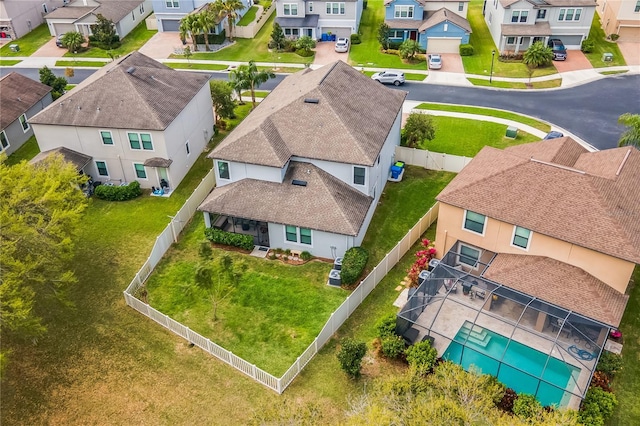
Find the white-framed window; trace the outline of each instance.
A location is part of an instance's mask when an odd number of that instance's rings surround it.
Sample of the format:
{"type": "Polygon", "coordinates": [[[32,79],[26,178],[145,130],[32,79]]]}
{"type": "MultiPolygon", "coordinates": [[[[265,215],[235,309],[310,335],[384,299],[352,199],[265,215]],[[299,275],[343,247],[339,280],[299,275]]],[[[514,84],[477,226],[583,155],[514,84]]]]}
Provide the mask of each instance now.
{"type": "Polygon", "coordinates": [[[506,44],[509,45],[514,45],[516,42],[516,37],[510,36],[507,38],[506,44]]]}
{"type": "Polygon", "coordinates": [[[299,36],[299,29],[297,28],[285,28],[284,31],[285,36],[299,36]]]}
{"type": "Polygon", "coordinates": [[[582,9],[580,8],[570,8],[564,9],[564,8],[559,11],[558,21],[579,21],[581,16],[582,9]]]}
{"type": "Polygon", "coordinates": [[[537,19],[545,19],[546,17],[547,10],[545,9],[540,9],[538,10],[537,11],[537,19]]]}
{"type": "Polygon", "coordinates": [[[514,231],[512,239],[512,245],[523,249],[528,250],[531,239],[531,230],[518,226],[514,226],[514,231]]]}
{"type": "Polygon", "coordinates": [[[146,170],[144,164],[140,163],[133,163],[135,173],[137,178],[140,179],[147,179],[147,175],[146,170]]]}
{"type": "Polygon", "coordinates": [[[478,234],[484,235],[486,224],[486,216],[466,209],[465,213],[463,227],[465,229],[478,234]]]}
{"type": "Polygon", "coordinates": [[[354,166],[353,169],[353,183],[357,185],[365,185],[366,177],[366,168],[362,167],[354,166]]]}
{"type": "Polygon", "coordinates": [[[217,161],[218,174],[220,179],[230,179],[230,172],[229,163],[225,161],[217,161]]]}
{"type": "Polygon", "coordinates": [[[326,5],[326,14],[331,15],[344,15],[345,13],[345,3],[343,2],[327,2],[326,5]]]}
{"type": "Polygon", "coordinates": [[[185,147],[187,156],[191,155],[190,154],[190,149],[189,142],[188,140],[185,144],[185,147]]]}
{"type": "Polygon", "coordinates": [[[404,38],[404,31],[402,30],[391,30],[389,33],[389,38],[396,38],[400,39],[404,38]]]}
{"type": "Polygon", "coordinates": [[[635,14],[636,13],[640,12],[640,0],[638,0],[636,3],[634,10],[635,14]]]}
{"type": "Polygon", "coordinates": [[[511,22],[514,23],[523,23],[527,22],[528,15],[528,11],[526,10],[514,10],[512,13],[511,22]]]}
{"type": "Polygon", "coordinates": [[[135,11],[130,12],[132,13],[132,20],[135,20],[135,11]]]}
{"type": "Polygon", "coordinates": [[[114,143],[111,131],[100,131],[100,134],[103,145],[114,145],[114,143]]]}
{"type": "Polygon", "coordinates": [[[142,4],[144,3],[140,4],[139,10],[140,14],[144,13],[144,4],[142,4]]]}
{"type": "Polygon", "coordinates": [[[19,118],[23,131],[24,132],[26,133],[30,128],[30,126],[27,120],[26,114],[22,114],[19,118]]]}
{"type": "Polygon", "coordinates": [[[308,9],[310,13],[313,12],[313,2],[308,2],[308,9]]]}
{"type": "Polygon", "coordinates": [[[414,16],[414,6],[412,5],[399,5],[394,7],[394,17],[397,19],[413,18],[414,16]]]}
{"type": "Polygon", "coordinates": [[[443,28],[443,32],[447,32],[448,30],[448,23],[444,23],[443,28]]]}
{"type": "Polygon", "coordinates": [[[294,226],[289,225],[285,225],[285,237],[287,241],[301,244],[312,245],[312,233],[311,229],[305,228],[301,228],[294,226]]]}
{"type": "Polygon", "coordinates": [[[139,149],[153,151],[153,146],[152,142],[151,135],[147,133],[137,133],[129,132],[128,137],[130,144],[130,148],[134,150],[141,150],[139,149]]]}
{"type": "Polygon", "coordinates": [[[178,0],[168,0],[165,2],[167,8],[178,8],[180,7],[179,2],[178,0]]]}
{"type": "Polygon", "coordinates": [[[297,16],[298,14],[298,7],[297,3],[286,3],[283,5],[284,11],[284,15],[287,16],[297,16]]]}
{"type": "Polygon", "coordinates": [[[6,135],[6,132],[3,130],[4,131],[0,132],[0,152],[4,151],[5,150],[10,146],[10,144],[6,135]]]}
{"type": "Polygon", "coordinates": [[[42,8],[44,13],[48,13],[48,9],[47,5],[43,3],[42,6],[42,8]]]}
{"type": "Polygon", "coordinates": [[[478,261],[481,253],[480,250],[464,244],[460,244],[459,249],[458,258],[460,263],[467,265],[475,269],[477,268],[478,261]]]}
{"type": "Polygon", "coordinates": [[[464,2],[459,2],[458,5],[458,11],[462,12],[464,9],[464,2]]]}
{"type": "Polygon", "coordinates": [[[105,161],[95,161],[95,163],[99,177],[100,176],[108,177],[109,175],[107,165],[105,161]]]}

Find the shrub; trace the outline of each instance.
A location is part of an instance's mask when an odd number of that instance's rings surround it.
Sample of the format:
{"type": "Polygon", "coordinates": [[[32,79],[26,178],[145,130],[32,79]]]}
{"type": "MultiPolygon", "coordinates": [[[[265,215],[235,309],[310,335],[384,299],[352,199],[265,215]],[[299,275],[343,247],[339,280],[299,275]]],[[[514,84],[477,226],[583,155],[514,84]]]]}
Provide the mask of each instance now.
{"type": "Polygon", "coordinates": [[[393,335],[387,335],[381,339],[381,346],[382,352],[386,357],[391,358],[396,358],[400,356],[404,352],[405,348],[405,344],[403,339],[401,336],[393,335]]]}
{"type": "Polygon", "coordinates": [[[350,338],[346,338],[341,341],[341,347],[337,355],[342,370],[353,377],[359,377],[361,367],[362,359],[366,353],[367,350],[365,342],[358,342],[355,340],[350,338]]]}
{"type": "Polygon", "coordinates": [[[590,387],[582,403],[581,409],[578,415],[581,423],[587,426],[603,426],[605,422],[612,414],[617,404],[617,400],[614,394],[605,391],[598,387],[590,387]]]}
{"type": "Polygon", "coordinates": [[[403,59],[410,61],[414,60],[416,54],[419,53],[420,49],[419,43],[414,40],[408,39],[403,41],[400,46],[398,50],[401,57],[403,59]]]}
{"type": "Polygon", "coordinates": [[[592,53],[595,48],[595,43],[593,39],[589,38],[588,38],[584,40],[583,41],[581,45],[581,51],[585,53],[592,53]]]}
{"type": "Polygon", "coordinates": [[[596,370],[601,372],[607,375],[611,380],[615,375],[615,373],[621,369],[622,365],[622,359],[621,355],[613,353],[608,351],[604,351],[601,356],[597,365],[596,370]]]}
{"type": "Polygon", "coordinates": [[[292,252],[291,253],[291,249],[288,248],[284,250],[284,253],[288,256],[290,256],[292,252]]]}
{"type": "Polygon", "coordinates": [[[531,419],[537,417],[542,411],[542,406],[536,399],[533,395],[525,394],[519,394],[513,405],[513,413],[517,416],[522,419],[531,419]]]}
{"type": "Polygon", "coordinates": [[[254,246],[252,235],[238,234],[226,232],[216,228],[207,228],[205,231],[205,237],[214,243],[238,247],[248,250],[252,250],[254,246]]]}
{"type": "Polygon", "coordinates": [[[431,346],[430,341],[425,341],[419,342],[411,346],[405,351],[408,364],[419,374],[422,375],[429,373],[435,365],[437,361],[437,350],[431,346]]]}
{"type": "Polygon", "coordinates": [[[610,380],[608,376],[604,373],[600,371],[595,371],[592,377],[591,381],[590,386],[594,387],[598,387],[602,389],[607,392],[611,392],[610,384],[610,380]]]}
{"type": "MultiPolygon", "coordinates": [[[[408,271],[408,276],[411,287],[417,287],[419,275],[422,270],[428,269],[429,261],[435,257],[436,250],[431,242],[427,239],[423,239],[421,243],[425,249],[417,251],[415,255],[417,259],[408,271]]],[[[429,140],[433,139],[432,135],[429,140]]]]}
{"type": "Polygon", "coordinates": [[[523,57],[523,61],[528,67],[532,68],[536,68],[545,66],[549,65],[552,61],[554,56],[552,49],[541,42],[535,42],[524,52],[523,57]]]}
{"type": "Polygon", "coordinates": [[[101,186],[96,187],[95,192],[96,197],[109,201],[126,201],[140,196],[142,193],[139,182],[133,181],[127,185],[121,186],[99,185],[101,186]]]}
{"type": "Polygon", "coordinates": [[[396,335],[395,329],[396,327],[396,314],[388,314],[379,320],[376,326],[377,331],[380,338],[384,338],[384,337],[396,335]]]}
{"type": "Polygon", "coordinates": [[[619,34],[611,34],[610,37],[611,40],[615,42],[616,41],[619,39],[619,34]]]}
{"type": "Polygon", "coordinates": [[[353,247],[347,250],[343,258],[341,273],[341,279],[344,285],[349,285],[355,283],[364,270],[368,259],[368,253],[363,247],[353,247]]]}
{"type": "Polygon", "coordinates": [[[368,4],[368,0],[363,0],[363,10],[367,9],[368,4]]]}
{"type": "Polygon", "coordinates": [[[308,261],[312,259],[313,257],[313,256],[310,252],[306,251],[303,251],[300,255],[300,259],[304,261],[308,261]]]}
{"type": "Polygon", "coordinates": [[[459,52],[461,56],[472,56],[474,53],[474,49],[472,45],[470,44],[461,44],[459,47],[459,52]]]}
{"type": "Polygon", "coordinates": [[[506,388],[503,395],[501,399],[498,403],[497,406],[504,411],[509,413],[513,411],[514,403],[518,396],[514,390],[510,388],[506,388]]]}
{"type": "Polygon", "coordinates": [[[350,38],[351,44],[361,44],[361,39],[359,34],[351,34],[350,38]]]}
{"type": "MultiPolygon", "coordinates": [[[[226,37],[224,29],[220,34],[207,34],[209,44],[223,44],[226,37]]],[[[195,37],[197,44],[205,44],[204,41],[204,36],[203,34],[199,34],[195,37]]]]}
{"type": "Polygon", "coordinates": [[[313,56],[314,52],[310,50],[300,49],[295,50],[295,52],[296,54],[302,57],[308,57],[313,56]]]}
{"type": "Polygon", "coordinates": [[[498,59],[502,62],[519,62],[523,60],[523,53],[519,52],[520,53],[509,53],[501,54],[498,59]]]}

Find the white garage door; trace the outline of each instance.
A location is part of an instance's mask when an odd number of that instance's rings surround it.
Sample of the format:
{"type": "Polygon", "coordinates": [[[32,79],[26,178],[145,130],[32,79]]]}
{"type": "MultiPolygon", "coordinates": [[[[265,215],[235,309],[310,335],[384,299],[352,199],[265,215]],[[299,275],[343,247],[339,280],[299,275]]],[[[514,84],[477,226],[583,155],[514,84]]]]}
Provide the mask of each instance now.
{"type": "Polygon", "coordinates": [[[162,20],[162,28],[164,32],[179,32],[179,30],[180,20],[162,20]]]}
{"type": "Polygon", "coordinates": [[[619,40],[624,42],[625,41],[636,42],[640,41],[640,27],[621,27],[619,30],[619,40]]]}
{"type": "Polygon", "coordinates": [[[461,42],[461,38],[427,38],[427,53],[452,53],[459,54],[459,47],[461,42]]]}
{"type": "Polygon", "coordinates": [[[328,34],[330,32],[338,37],[342,37],[349,38],[351,34],[351,30],[350,28],[328,27],[322,27],[321,31],[323,35],[324,34],[328,34]]]}

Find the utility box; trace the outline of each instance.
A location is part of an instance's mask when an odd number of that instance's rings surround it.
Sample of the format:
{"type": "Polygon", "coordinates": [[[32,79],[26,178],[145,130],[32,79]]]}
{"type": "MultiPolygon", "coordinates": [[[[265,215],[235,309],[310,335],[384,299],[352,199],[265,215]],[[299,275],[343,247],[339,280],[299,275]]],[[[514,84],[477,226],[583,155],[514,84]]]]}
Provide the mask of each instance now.
{"type": "Polygon", "coordinates": [[[602,56],[602,61],[605,62],[609,62],[613,61],[613,55],[614,54],[605,52],[602,56]]]}
{"type": "Polygon", "coordinates": [[[16,52],[20,51],[19,45],[15,44],[10,44],[12,45],[9,45],[10,50],[14,52],[16,52]]]}
{"type": "Polygon", "coordinates": [[[517,128],[513,126],[508,126],[506,132],[506,137],[508,138],[515,139],[517,136],[518,129],[517,128]]]}

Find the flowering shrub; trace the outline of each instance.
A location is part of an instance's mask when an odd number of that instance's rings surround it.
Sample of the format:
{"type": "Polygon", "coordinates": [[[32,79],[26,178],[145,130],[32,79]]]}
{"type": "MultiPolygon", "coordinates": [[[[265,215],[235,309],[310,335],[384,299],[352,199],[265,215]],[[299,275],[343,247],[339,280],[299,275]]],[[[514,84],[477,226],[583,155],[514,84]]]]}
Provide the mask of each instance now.
{"type": "Polygon", "coordinates": [[[429,261],[435,257],[436,250],[430,240],[424,238],[421,243],[424,248],[423,250],[419,250],[416,254],[417,259],[408,271],[408,276],[411,287],[417,287],[418,283],[418,277],[421,271],[427,269],[429,261]]]}

